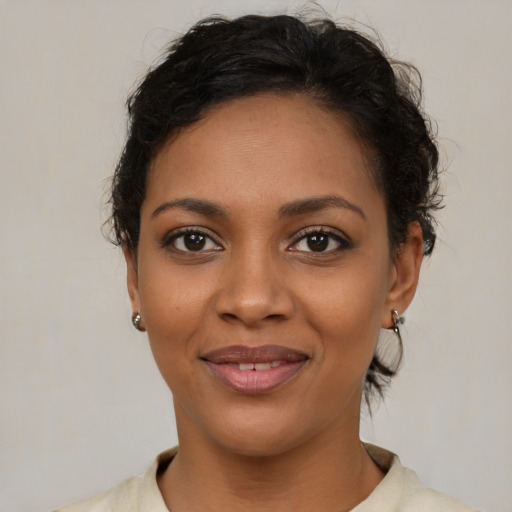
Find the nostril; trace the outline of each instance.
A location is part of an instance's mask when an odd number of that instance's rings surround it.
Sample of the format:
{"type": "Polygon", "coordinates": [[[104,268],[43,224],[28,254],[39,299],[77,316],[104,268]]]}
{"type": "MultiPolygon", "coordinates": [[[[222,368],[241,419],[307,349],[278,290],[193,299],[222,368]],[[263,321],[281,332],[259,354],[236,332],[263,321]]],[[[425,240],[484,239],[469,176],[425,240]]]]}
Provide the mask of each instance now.
{"type": "MultiPolygon", "coordinates": [[[[252,320],[248,318],[247,315],[239,315],[232,313],[225,312],[221,315],[225,320],[230,321],[236,321],[240,320],[244,321],[248,321],[252,320]]],[[[274,321],[279,320],[285,318],[285,315],[279,314],[269,314],[253,320],[256,321],[274,321]]]]}
{"type": "Polygon", "coordinates": [[[214,305],[216,315],[226,322],[241,322],[249,326],[254,326],[262,322],[276,322],[293,316],[294,308],[292,296],[280,280],[274,279],[249,279],[236,278],[238,274],[231,277],[216,296],[214,305]]]}

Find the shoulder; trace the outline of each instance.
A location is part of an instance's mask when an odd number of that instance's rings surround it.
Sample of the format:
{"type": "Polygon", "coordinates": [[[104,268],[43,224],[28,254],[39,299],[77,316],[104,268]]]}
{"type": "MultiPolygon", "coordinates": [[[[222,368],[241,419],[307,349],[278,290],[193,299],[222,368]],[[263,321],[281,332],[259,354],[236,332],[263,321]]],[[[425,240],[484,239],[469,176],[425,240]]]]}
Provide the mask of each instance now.
{"type": "Polygon", "coordinates": [[[135,512],[139,510],[133,506],[137,501],[139,493],[140,485],[143,475],[128,479],[112,489],[99,495],[59,509],[54,512],[112,512],[116,511],[131,512],[135,512]]]}
{"type": "Polygon", "coordinates": [[[405,481],[403,497],[403,512],[429,512],[434,510],[437,512],[476,512],[476,511],[459,501],[445,494],[426,487],[422,486],[414,471],[403,467],[404,471],[405,481]]]}
{"type": "Polygon", "coordinates": [[[464,504],[449,496],[426,487],[421,484],[415,472],[402,466],[398,456],[388,451],[370,444],[365,444],[365,448],[375,462],[386,474],[383,480],[366,500],[353,510],[353,512],[451,512],[477,512],[464,504]]]}
{"type": "Polygon", "coordinates": [[[123,505],[125,512],[131,512],[137,510],[132,508],[129,503],[133,503],[137,495],[141,476],[131,478],[112,489],[99,495],[59,509],[54,512],[103,512],[116,510],[123,505]]]}
{"type": "Polygon", "coordinates": [[[112,489],[96,496],[56,510],[53,512],[140,512],[144,511],[159,512],[168,512],[158,487],[157,480],[156,480],[158,468],[169,463],[176,453],[177,449],[175,448],[161,453],[154,461],[145,473],[128,479],[112,489]]]}

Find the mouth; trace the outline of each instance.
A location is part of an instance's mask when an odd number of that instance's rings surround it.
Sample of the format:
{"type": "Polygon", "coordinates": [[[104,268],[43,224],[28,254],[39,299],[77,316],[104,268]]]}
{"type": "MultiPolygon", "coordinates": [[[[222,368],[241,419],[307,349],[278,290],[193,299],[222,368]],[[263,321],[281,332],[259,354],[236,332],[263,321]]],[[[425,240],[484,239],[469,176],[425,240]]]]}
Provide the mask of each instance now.
{"type": "Polygon", "coordinates": [[[201,357],[208,367],[212,375],[228,387],[240,393],[253,395],[269,392],[286,383],[299,373],[310,358],[306,354],[286,347],[275,345],[264,345],[258,347],[236,346],[227,347],[210,352],[201,357]]]}

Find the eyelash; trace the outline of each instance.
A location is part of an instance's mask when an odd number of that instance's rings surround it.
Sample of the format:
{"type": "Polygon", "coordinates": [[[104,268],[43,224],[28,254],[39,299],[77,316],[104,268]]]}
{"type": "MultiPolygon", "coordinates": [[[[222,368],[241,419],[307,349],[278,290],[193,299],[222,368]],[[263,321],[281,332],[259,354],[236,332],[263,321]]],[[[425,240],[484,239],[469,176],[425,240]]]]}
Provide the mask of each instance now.
{"type": "MultiPolygon", "coordinates": [[[[310,253],[322,255],[337,253],[351,248],[352,244],[347,238],[331,228],[322,226],[313,226],[302,229],[294,237],[294,241],[287,248],[290,252],[310,253]],[[314,235],[326,235],[330,240],[334,240],[339,246],[334,249],[319,251],[310,250],[306,251],[298,249],[292,249],[290,248],[296,246],[301,242],[314,235]]],[[[161,243],[163,248],[170,249],[178,253],[194,253],[209,252],[213,249],[200,250],[196,251],[183,249],[176,247],[176,241],[188,234],[193,235],[198,235],[206,240],[206,243],[211,240],[216,246],[215,251],[223,250],[222,246],[210,232],[203,229],[191,226],[182,228],[165,236],[161,243]]]]}
{"type": "MultiPolygon", "coordinates": [[[[188,227],[181,228],[165,236],[161,242],[163,248],[172,250],[178,253],[194,253],[207,252],[202,250],[196,251],[180,249],[181,248],[176,247],[176,241],[188,234],[193,235],[199,235],[208,241],[209,240],[217,246],[214,250],[222,250],[222,246],[211,233],[203,228],[198,228],[191,226],[188,227]]],[[[207,250],[211,251],[212,249],[207,250]]]]}
{"type": "Polygon", "coordinates": [[[313,254],[324,255],[338,253],[351,248],[352,244],[350,240],[332,228],[324,226],[313,226],[305,228],[298,232],[293,243],[289,247],[297,246],[301,242],[306,240],[314,235],[325,235],[338,244],[337,248],[324,251],[305,251],[297,249],[291,249],[291,251],[313,253],[313,254]]]}

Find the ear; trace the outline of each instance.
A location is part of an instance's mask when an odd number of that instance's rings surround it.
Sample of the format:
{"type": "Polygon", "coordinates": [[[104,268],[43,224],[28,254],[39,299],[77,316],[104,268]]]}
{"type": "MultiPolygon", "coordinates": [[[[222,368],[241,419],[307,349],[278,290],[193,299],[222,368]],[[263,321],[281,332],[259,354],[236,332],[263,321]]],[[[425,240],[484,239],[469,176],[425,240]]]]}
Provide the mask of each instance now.
{"type": "Polygon", "coordinates": [[[389,288],[381,324],[384,328],[388,328],[392,327],[392,310],[396,310],[401,314],[405,311],[412,301],[415,294],[418,282],[420,269],[423,258],[423,240],[421,227],[418,222],[413,222],[409,226],[406,240],[400,246],[396,258],[392,265],[392,270],[390,276],[389,288]]]}
{"type": "Polygon", "coordinates": [[[136,255],[133,249],[129,248],[126,244],[123,244],[123,252],[127,267],[127,287],[132,309],[133,312],[141,312],[141,304],[139,290],[137,264],[136,255]]]}

